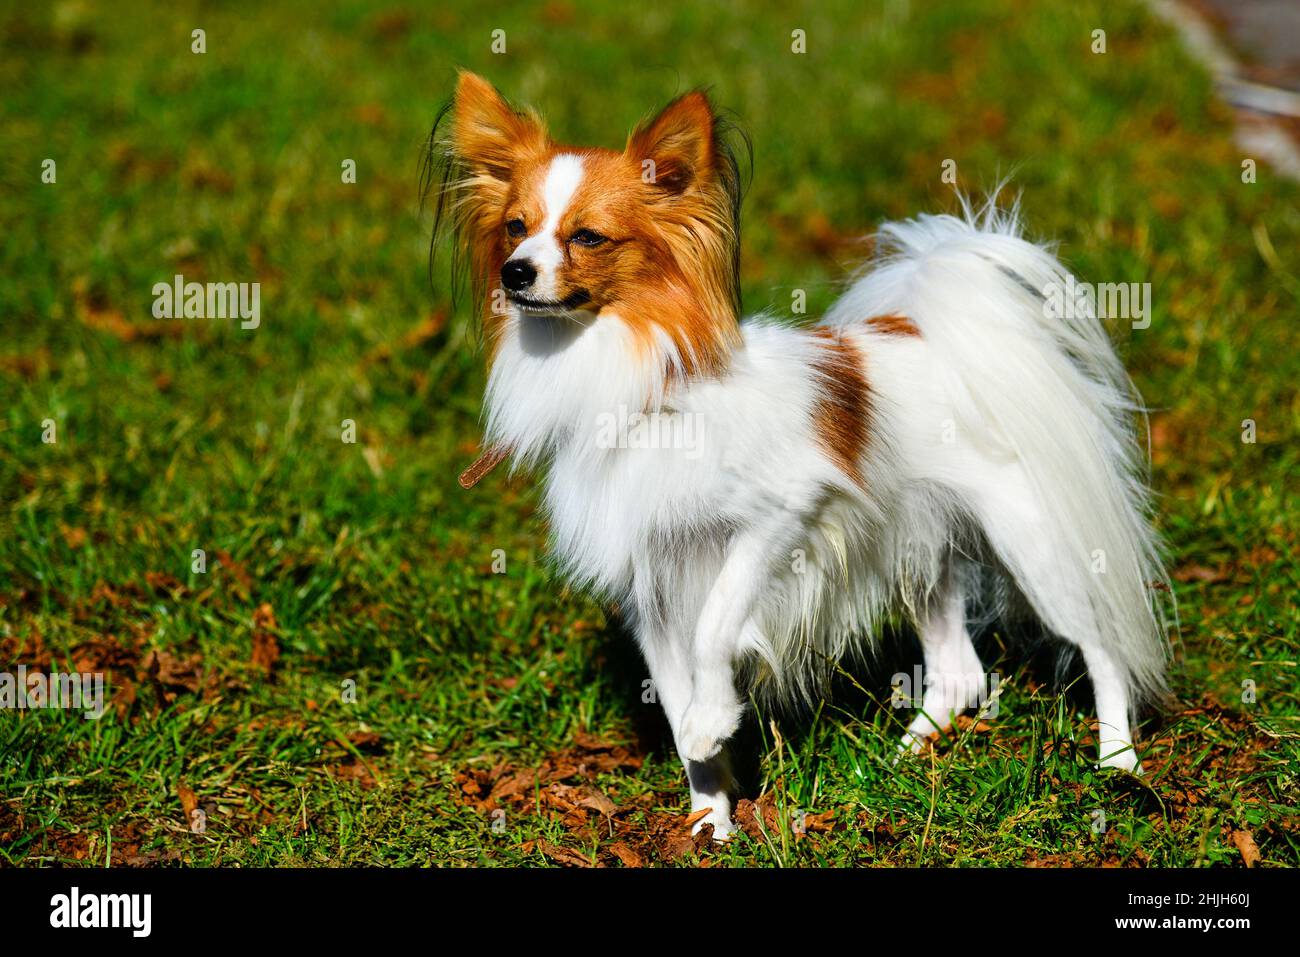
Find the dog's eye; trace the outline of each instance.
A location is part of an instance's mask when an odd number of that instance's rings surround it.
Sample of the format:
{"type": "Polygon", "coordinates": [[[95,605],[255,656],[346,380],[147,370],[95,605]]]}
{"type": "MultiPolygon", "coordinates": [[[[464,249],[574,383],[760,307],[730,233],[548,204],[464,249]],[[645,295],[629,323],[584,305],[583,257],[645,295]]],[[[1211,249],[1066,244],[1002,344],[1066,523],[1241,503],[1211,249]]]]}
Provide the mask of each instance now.
{"type": "Polygon", "coordinates": [[[592,230],[588,229],[580,229],[571,236],[571,241],[584,246],[597,246],[604,242],[606,238],[592,230]]]}
{"type": "Polygon", "coordinates": [[[506,230],[509,236],[513,238],[518,238],[524,236],[527,232],[526,227],[522,219],[515,218],[506,223],[506,230]]]}

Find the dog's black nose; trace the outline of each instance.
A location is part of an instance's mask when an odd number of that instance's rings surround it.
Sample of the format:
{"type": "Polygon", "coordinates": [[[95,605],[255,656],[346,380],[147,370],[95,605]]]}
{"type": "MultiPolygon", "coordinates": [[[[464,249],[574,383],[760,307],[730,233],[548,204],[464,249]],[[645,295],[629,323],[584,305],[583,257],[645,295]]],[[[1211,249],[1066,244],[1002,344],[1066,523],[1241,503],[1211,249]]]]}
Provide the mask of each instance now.
{"type": "Polygon", "coordinates": [[[502,283],[507,290],[515,292],[520,292],[530,287],[536,278],[536,270],[528,260],[509,260],[503,266],[501,272],[502,283]]]}

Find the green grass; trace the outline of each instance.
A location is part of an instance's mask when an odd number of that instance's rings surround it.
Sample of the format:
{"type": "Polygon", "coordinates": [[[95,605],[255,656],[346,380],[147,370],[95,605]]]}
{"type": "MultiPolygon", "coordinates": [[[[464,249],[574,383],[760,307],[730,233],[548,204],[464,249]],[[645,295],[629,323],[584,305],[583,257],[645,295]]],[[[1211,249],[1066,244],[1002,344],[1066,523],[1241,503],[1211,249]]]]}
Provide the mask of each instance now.
{"type": "Polygon", "coordinates": [[[1128,2],[789,3],[508,6],[461,2],[373,9],[362,3],[249,10],[68,3],[1,13],[0,186],[0,666],[41,663],[109,670],[111,713],[99,722],[62,712],[0,713],[0,860],[11,864],[470,865],[618,862],[613,840],[647,863],[973,865],[1067,864],[1241,865],[1240,833],[1250,833],[1265,864],[1296,865],[1300,707],[1296,492],[1300,188],[1260,166],[1258,183],[1244,184],[1230,117],[1170,34],[1128,2]],[[921,761],[890,764],[900,714],[871,702],[887,694],[889,667],[861,668],[809,719],[764,715],[754,734],[762,822],[722,850],[681,841],[685,784],[656,705],[641,703],[642,668],[612,613],[565,589],[547,568],[534,490],[493,476],[469,494],[454,479],[475,454],[484,371],[467,306],[450,312],[444,255],[427,283],[428,216],[417,205],[420,148],[459,64],[486,74],[514,99],[543,108],[560,139],[618,145],[637,118],[689,86],[704,84],[738,113],[757,147],[743,243],[746,307],[788,313],[792,288],[807,289],[810,314],[825,308],[861,250],[852,241],[882,219],[953,206],[940,164],[955,158],[961,187],[977,191],[1013,171],[1029,223],[1087,280],[1153,283],[1151,328],[1113,330],[1152,414],[1159,524],[1170,543],[1182,629],[1174,685],[1181,704],[1143,728],[1151,762],[1145,780],[1091,768],[1088,702],[1038,682],[1014,655],[996,661],[1007,682],[998,719],[960,732],[921,761]],[[188,280],[261,281],[262,324],[151,319],[152,285],[181,271],[188,280]],[[181,801],[191,791],[208,824],[192,834],[181,801]],[[254,647],[280,649],[271,671],[254,662],[254,647]],[[797,809],[817,815],[805,836],[790,827],[797,809]],[[790,53],[792,29],[807,30],[807,55],[790,53]],[[207,53],[189,52],[193,28],[206,29],[207,53]],[[44,158],[57,160],[57,184],[41,184],[44,158]],[[490,53],[492,30],[506,30],[507,53],[490,53]],[[1108,53],[1089,50],[1095,28],[1107,30],[1108,53]],[[339,181],[346,158],[357,161],[357,184],[339,181]],[[207,572],[191,572],[191,550],[206,550],[207,572]],[[342,420],[356,421],[356,444],[340,441],[342,420]],[[1255,420],[1258,441],[1242,442],[1242,420],[1255,420]],[[606,820],[592,788],[617,806],[606,820]]]}

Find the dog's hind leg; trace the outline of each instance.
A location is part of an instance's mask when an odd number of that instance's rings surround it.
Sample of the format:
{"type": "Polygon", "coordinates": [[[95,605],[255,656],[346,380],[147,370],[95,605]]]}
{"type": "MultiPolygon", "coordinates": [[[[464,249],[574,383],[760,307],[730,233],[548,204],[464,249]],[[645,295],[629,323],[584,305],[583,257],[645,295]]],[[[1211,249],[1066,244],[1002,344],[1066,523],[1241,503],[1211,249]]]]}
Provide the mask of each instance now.
{"type": "Polygon", "coordinates": [[[966,627],[964,595],[949,562],[938,584],[917,617],[918,633],[924,656],[924,692],[920,709],[910,724],[900,744],[900,751],[919,752],[930,735],[950,728],[957,714],[981,704],[985,693],[985,677],[982,666],[966,627]]]}
{"type": "Polygon", "coordinates": [[[1097,711],[1100,765],[1141,773],[1130,730],[1130,680],[1112,651],[1105,646],[1085,584],[1069,549],[1051,536],[1040,498],[1022,477],[1006,471],[997,482],[987,483],[977,509],[987,539],[1042,622],[1059,638],[1080,649],[1094,692],[1097,711]]]}
{"type": "Polygon", "coordinates": [[[1093,689],[1098,718],[1098,750],[1101,767],[1114,767],[1140,774],[1141,769],[1132,740],[1129,718],[1129,696],[1127,684],[1119,667],[1110,654],[1098,642],[1077,643],[1083,657],[1093,689]]]}

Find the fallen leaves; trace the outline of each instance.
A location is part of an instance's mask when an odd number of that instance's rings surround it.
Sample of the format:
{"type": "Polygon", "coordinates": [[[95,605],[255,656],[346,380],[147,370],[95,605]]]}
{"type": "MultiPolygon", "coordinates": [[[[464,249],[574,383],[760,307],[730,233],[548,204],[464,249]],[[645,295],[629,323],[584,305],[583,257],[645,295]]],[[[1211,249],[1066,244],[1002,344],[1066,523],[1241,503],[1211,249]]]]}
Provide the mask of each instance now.
{"type": "MultiPolygon", "coordinates": [[[[712,825],[706,825],[693,835],[690,830],[711,810],[706,808],[687,814],[659,809],[681,801],[681,793],[660,794],[645,791],[617,800],[602,776],[641,768],[643,756],[624,745],[606,742],[579,730],[570,747],[546,756],[536,767],[520,768],[503,761],[489,769],[464,770],[455,777],[461,800],[486,818],[495,820],[502,810],[511,815],[535,815],[560,823],[586,850],[581,852],[538,839],[520,845],[525,854],[536,850],[555,864],[576,867],[643,867],[703,856],[702,865],[707,865],[713,834],[712,825]]],[[[784,832],[776,795],[768,791],[756,801],[740,800],[733,816],[741,830],[755,840],[784,832]]],[[[798,840],[834,830],[839,814],[834,810],[816,814],[788,812],[784,830],[798,840]]]]}
{"type": "Polygon", "coordinates": [[[575,806],[593,810],[607,818],[611,818],[617,811],[617,805],[602,792],[592,786],[585,786],[579,789],[579,795],[575,806]]]}
{"type": "MultiPolygon", "coordinates": [[[[482,810],[491,810],[505,803],[516,802],[531,794],[535,787],[558,784],[576,777],[590,778],[597,774],[641,767],[643,759],[623,746],[605,744],[578,733],[573,748],[548,756],[539,767],[530,769],[514,769],[502,762],[491,770],[462,773],[458,778],[465,800],[482,810]]],[[[551,797],[562,807],[568,802],[563,788],[551,790],[551,797]]]]}
{"type": "Polygon", "coordinates": [[[696,834],[692,835],[690,825],[683,824],[674,828],[660,839],[660,856],[666,860],[679,860],[693,854],[704,851],[711,844],[713,832],[712,825],[706,825],[696,834]]]}
{"type": "Polygon", "coordinates": [[[1277,561],[1280,553],[1268,545],[1261,543],[1229,560],[1212,565],[1196,562],[1188,562],[1175,567],[1170,576],[1177,582],[1187,583],[1218,584],[1228,582],[1248,584],[1252,581],[1254,572],[1277,561]]]}
{"type": "Polygon", "coordinates": [[[138,340],[179,339],[187,328],[186,324],[172,320],[127,321],[120,310],[111,306],[104,295],[96,290],[91,290],[85,276],[74,280],[73,289],[76,318],[85,326],[99,332],[105,333],[125,343],[130,343],[138,340]]]}
{"type": "Polygon", "coordinates": [[[348,735],[348,741],[359,751],[367,754],[380,755],[385,753],[386,749],[381,737],[378,733],[367,730],[359,730],[348,735]]]}
{"type": "Polygon", "coordinates": [[[641,768],[644,757],[625,745],[607,742],[579,730],[570,747],[547,756],[534,768],[519,768],[502,761],[491,768],[459,772],[456,779],[462,801],[486,817],[507,808],[511,814],[539,814],[559,821],[568,831],[587,843],[598,842],[596,861],[576,851],[542,841],[525,843],[522,848],[526,853],[536,849],[549,860],[565,866],[588,867],[620,862],[627,866],[645,866],[647,859],[660,859],[671,837],[683,829],[681,816],[654,812],[655,795],[645,793],[619,803],[594,782],[599,776],[641,768]]]}
{"type": "Polygon", "coordinates": [[[539,839],[535,844],[537,850],[541,851],[547,858],[563,865],[588,868],[596,866],[591,860],[576,850],[554,845],[539,839]]]}
{"type": "Polygon", "coordinates": [[[272,606],[268,603],[263,603],[254,611],[252,623],[252,665],[269,677],[272,673],[281,655],[279,643],[276,634],[278,627],[272,606]]]}
{"type": "MultiPolygon", "coordinates": [[[[142,688],[153,688],[152,712],[176,703],[184,695],[201,695],[209,699],[222,691],[242,686],[238,677],[205,666],[202,653],[192,646],[153,645],[159,603],[186,602],[205,604],[213,599],[213,587],[195,592],[189,584],[168,571],[145,570],[136,578],[112,582],[97,580],[85,596],[74,599],[60,598],[69,608],[71,620],[86,637],[73,644],[51,649],[34,629],[26,637],[0,637],[0,664],[24,664],[30,673],[47,672],[55,668],[105,676],[108,706],[121,718],[137,719],[142,715],[133,713],[142,688]]],[[[275,676],[282,656],[281,631],[273,606],[265,601],[254,608],[250,617],[251,646],[247,669],[266,677],[275,676]]],[[[245,566],[223,550],[216,552],[236,606],[221,603],[224,596],[218,588],[216,605],[235,615],[239,601],[247,596],[253,580],[245,566]]],[[[100,539],[100,533],[64,524],[59,530],[65,544],[74,551],[100,539]]],[[[29,591],[0,594],[0,608],[25,606],[29,601],[29,591]]]]}
{"type": "Polygon", "coordinates": [[[365,791],[382,785],[383,781],[376,770],[367,759],[366,755],[377,756],[384,755],[387,750],[381,736],[364,726],[360,729],[344,737],[341,733],[336,735],[330,745],[340,747],[345,754],[344,760],[326,767],[326,772],[338,780],[353,781],[365,791]]]}
{"type": "Polygon", "coordinates": [[[327,773],[339,781],[352,781],[364,790],[373,790],[378,783],[370,767],[365,763],[358,760],[354,757],[350,757],[349,759],[326,768],[327,773]]]}
{"type": "Polygon", "coordinates": [[[48,670],[51,664],[51,653],[38,629],[34,625],[27,635],[0,635],[0,663],[7,671],[19,664],[25,664],[29,670],[48,670]]]}
{"type": "Polygon", "coordinates": [[[161,698],[168,703],[173,702],[180,691],[195,693],[199,692],[203,685],[203,677],[201,669],[201,656],[197,653],[181,657],[168,650],[150,650],[141,665],[145,673],[158,689],[161,698]]]}
{"type": "Polygon", "coordinates": [[[608,851],[616,857],[625,867],[634,868],[642,868],[646,866],[646,862],[644,858],[624,842],[616,841],[608,846],[608,851]]]}

